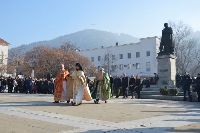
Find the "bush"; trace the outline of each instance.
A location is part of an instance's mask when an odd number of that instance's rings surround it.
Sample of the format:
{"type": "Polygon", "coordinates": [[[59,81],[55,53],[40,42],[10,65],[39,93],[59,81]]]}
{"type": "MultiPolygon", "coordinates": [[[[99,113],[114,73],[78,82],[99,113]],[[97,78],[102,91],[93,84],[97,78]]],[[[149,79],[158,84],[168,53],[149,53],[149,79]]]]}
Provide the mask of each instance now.
{"type": "Polygon", "coordinates": [[[169,89],[169,93],[173,96],[176,96],[178,93],[179,92],[177,88],[172,88],[174,89],[169,89]]]}
{"type": "Polygon", "coordinates": [[[166,84],[164,88],[160,88],[160,93],[163,95],[168,95],[168,86],[166,84]]]}
{"type": "Polygon", "coordinates": [[[162,83],[162,85],[168,85],[168,82],[164,80],[160,83],[162,83]]]}

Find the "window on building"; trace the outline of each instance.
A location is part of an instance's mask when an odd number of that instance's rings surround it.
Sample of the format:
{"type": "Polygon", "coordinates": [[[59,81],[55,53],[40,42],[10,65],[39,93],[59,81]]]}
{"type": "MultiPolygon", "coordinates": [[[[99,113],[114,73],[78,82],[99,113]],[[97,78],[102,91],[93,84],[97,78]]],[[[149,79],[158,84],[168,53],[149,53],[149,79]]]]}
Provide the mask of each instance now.
{"type": "Polygon", "coordinates": [[[111,67],[111,71],[114,72],[115,72],[116,68],[116,65],[112,65],[111,67]]]}
{"type": "Polygon", "coordinates": [[[132,58],[131,57],[131,53],[128,53],[128,59],[132,58]]]}
{"type": "Polygon", "coordinates": [[[106,65],[103,67],[106,72],[110,71],[109,70],[109,67],[110,66],[106,65]]]}
{"type": "Polygon", "coordinates": [[[119,67],[120,70],[124,69],[123,68],[123,64],[120,64],[119,67]]]}
{"type": "Polygon", "coordinates": [[[0,55],[0,59],[3,59],[3,51],[1,51],[0,55]]]}
{"type": "Polygon", "coordinates": [[[147,62],[146,65],[146,70],[149,71],[150,71],[150,62],[147,62]]]}
{"type": "Polygon", "coordinates": [[[139,58],[140,56],[140,52],[136,52],[136,58],[139,58]]]}
{"type": "Polygon", "coordinates": [[[94,62],[94,57],[91,57],[91,62],[94,62]]]}
{"type": "Polygon", "coordinates": [[[109,55],[107,55],[109,54],[105,55],[105,61],[108,61],[109,59],[109,55]]]}
{"type": "Polygon", "coordinates": [[[123,59],[123,54],[119,54],[119,59],[123,59]]]}
{"type": "Polygon", "coordinates": [[[102,66],[98,66],[97,70],[98,69],[99,72],[101,67],[102,66]]]}
{"type": "Polygon", "coordinates": [[[128,69],[131,69],[132,65],[133,64],[128,64],[128,69]]]}
{"type": "Polygon", "coordinates": [[[136,63],[136,69],[140,69],[140,63],[136,63]]]}
{"type": "Polygon", "coordinates": [[[146,56],[150,56],[150,51],[146,51],[146,56]]]}
{"type": "Polygon", "coordinates": [[[112,55],[112,60],[115,60],[115,55],[112,55]]]}
{"type": "Polygon", "coordinates": [[[0,64],[3,64],[3,59],[0,59],[0,64]]]}
{"type": "Polygon", "coordinates": [[[98,61],[101,61],[101,56],[98,56],[98,61]]]}

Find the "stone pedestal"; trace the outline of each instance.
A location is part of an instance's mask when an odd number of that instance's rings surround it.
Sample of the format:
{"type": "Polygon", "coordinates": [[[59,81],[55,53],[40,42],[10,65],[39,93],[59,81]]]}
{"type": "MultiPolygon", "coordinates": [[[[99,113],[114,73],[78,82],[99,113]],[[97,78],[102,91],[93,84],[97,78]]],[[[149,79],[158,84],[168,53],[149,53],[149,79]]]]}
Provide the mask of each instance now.
{"type": "Polygon", "coordinates": [[[158,84],[159,89],[161,87],[165,87],[163,86],[168,85],[169,88],[173,88],[175,87],[175,83],[176,69],[176,57],[173,55],[160,55],[157,57],[158,67],[158,73],[157,73],[159,77],[158,84]]]}

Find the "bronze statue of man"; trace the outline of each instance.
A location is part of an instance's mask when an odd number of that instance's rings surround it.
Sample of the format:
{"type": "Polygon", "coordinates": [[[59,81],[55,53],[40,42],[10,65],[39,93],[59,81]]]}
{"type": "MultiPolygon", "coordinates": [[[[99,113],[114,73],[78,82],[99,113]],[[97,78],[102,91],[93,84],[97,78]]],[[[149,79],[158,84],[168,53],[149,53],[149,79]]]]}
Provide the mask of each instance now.
{"type": "Polygon", "coordinates": [[[160,51],[159,55],[167,55],[174,54],[174,47],[173,38],[172,34],[173,36],[173,31],[171,27],[168,27],[168,23],[165,23],[164,26],[165,27],[162,31],[162,36],[160,46],[160,51]]]}

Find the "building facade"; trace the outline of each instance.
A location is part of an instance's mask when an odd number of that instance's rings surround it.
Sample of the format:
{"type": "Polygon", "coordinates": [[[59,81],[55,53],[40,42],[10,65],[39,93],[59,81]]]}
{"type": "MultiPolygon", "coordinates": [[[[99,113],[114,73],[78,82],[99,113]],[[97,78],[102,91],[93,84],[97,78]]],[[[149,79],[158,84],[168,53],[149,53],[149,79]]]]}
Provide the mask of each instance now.
{"type": "Polygon", "coordinates": [[[9,43],[0,38],[0,75],[2,75],[6,73],[6,71],[7,67],[6,67],[8,60],[8,47],[9,43]]]}
{"type": "Polygon", "coordinates": [[[123,73],[127,73],[127,75],[140,75],[153,76],[155,72],[156,74],[157,72],[157,60],[156,58],[159,51],[160,39],[159,37],[149,37],[145,38],[141,38],[140,41],[141,42],[128,44],[120,45],[117,44],[114,46],[97,48],[95,49],[79,51],[80,54],[86,57],[96,66],[97,70],[99,70],[102,66],[109,74],[113,75],[117,75],[122,76],[123,73]]]}

